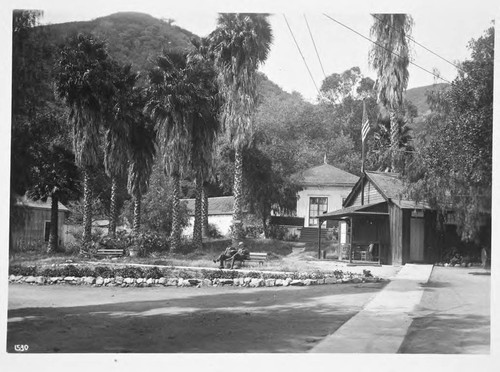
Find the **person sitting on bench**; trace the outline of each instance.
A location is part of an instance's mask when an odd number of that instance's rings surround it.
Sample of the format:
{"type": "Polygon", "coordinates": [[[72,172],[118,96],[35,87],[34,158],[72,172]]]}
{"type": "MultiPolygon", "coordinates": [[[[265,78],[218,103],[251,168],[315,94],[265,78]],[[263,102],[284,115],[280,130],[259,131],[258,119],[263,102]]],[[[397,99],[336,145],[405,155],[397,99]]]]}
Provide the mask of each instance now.
{"type": "Polygon", "coordinates": [[[249,259],[250,255],[250,253],[245,247],[243,242],[239,242],[237,251],[231,258],[231,264],[230,268],[233,269],[234,263],[235,261],[239,261],[242,262],[245,260],[249,259]]]}
{"type": "Polygon", "coordinates": [[[225,261],[230,259],[237,253],[237,249],[231,246],[230,246],[226,248],[225,251],[220,254],[217,258],[218,259],[213,260],[214,263],[219,262],[219,268],[224,268],[224,263],[225,261]]]}

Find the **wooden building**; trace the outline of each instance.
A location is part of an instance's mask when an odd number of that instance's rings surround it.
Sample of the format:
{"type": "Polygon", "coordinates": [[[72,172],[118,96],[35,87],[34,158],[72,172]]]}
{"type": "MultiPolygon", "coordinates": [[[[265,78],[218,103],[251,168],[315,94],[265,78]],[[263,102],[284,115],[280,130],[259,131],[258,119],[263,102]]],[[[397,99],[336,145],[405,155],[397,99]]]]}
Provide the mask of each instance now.
{"type": "Polygon", "coordinates": [[[426,203],[416,203],[404,195],[404,186],[398,174],[394,173],[365,171],[345,200],[343,208],[323,215],[319,217],[320,221],[339,220],[339,258],[351,261],[374,261],[384,264],[400,265],[411,262],[418,263],[433,263],[439,258],[438,241],[438,234],[436,228],[437,212],[429,207],[426,203]]]}
{"type": "MultiPolygon", "coordinates": [[[[15,212],[17,217],[15,223],[11,223],[11,240],[12,248],[16,250],[21,249],[27,249],[29,250],[44,247],[48,241],[50,232],[51,214],[51,199],[49,198],[44,202],[40,200],[36,201],[30,199],[25,196],[21,197],[17,196],[14,204],[15,212]]],[[[59,244],[63,245],[63,226],[67,215],[70,211],[60,202],[58,206],[59,213],[58,214],[59,244]]]]}

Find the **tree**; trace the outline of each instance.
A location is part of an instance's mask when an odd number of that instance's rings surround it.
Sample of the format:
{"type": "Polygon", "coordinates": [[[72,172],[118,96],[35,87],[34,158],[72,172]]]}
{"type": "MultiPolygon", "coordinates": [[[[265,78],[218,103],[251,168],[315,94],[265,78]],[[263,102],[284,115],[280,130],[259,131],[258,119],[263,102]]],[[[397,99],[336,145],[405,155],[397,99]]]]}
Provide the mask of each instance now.
{"type": "Polygon", "coordinates": [[[485,245],[490,245],[490,235],[487,231],[491,223],[492,153],[494,48],[494,28],[490,27],[483,36],[470,42],[471,59],[463,62],[458,76],[448,89],[438,91],[428,97],[432,112],[426,120],[428,129],[433,131],[422,139],[417,149],[416,158],[407,176],[410,194],[418,200],[426,200],[444,213],[453,211],[463,240],[467,241],[474,240],[485,245]]]}
{"type": "Polygon", "coordinates": [[[128,148],[129,168],[128,189],[133,198],[134,205],[133,224],[133,229],[134,233],[138,233],[141,226],[141,206],[142,196],[148,191],[149,181],[152,172],[156,153],[156,134],[153,123],[146,117],[142,115],[140,111],[136,111],[137,115],[135,116],[136,120],[132,122],[128,148]]]}
{"type": "Polygon", "coordinates": [[[403,103],[403,92],[406,90],[409,78],[408,67],[410,60],[410,50],[407,38],[411,33],[413,21],[411,16],[404,14],[373,14],[374,22],[371,28],[371,36],[375,38],[375,44],[370,53],[370,60],[372,67],[377,71],[377,77],[376,86],[378,103],[385,107],[389,113],[391,128],[391,171],[396,172],[396,155],[398,147],[398,129],[397,112],[401,107],[403,103]]]}
{"type": "Polygon", "coordinates": [[[31,170],[33,179],[37,181],[28,191],[28,196],[36,200],[41,199],[45,202],[49,197],[51,200],[51,212],[49,242],[48,241],[47,253],[51,253],[59,251],[58,240],[59,242],[58,229],[58,207],[59,201],[66,202],[70,199],[75,199],[79,194],[79,173],[74,161],[74,154],[65,148],[55,144],[45,144],[39,147],[39,152],[35,155],[36,161],[31,170]]]}
{"type": "MultiPolygon", "coordinates": [[[[107,113],[107,117],[105,123],[106,128],[104,146],[105,146],[104,158],[104,162],[106,173],[111,180],[110,215],[109,233],[114,238],[116,235],[116,229],[118,214],[117,198],[118,178],[123,178],[127,171],[128,165],[128,161],[129,145],[131,141],[138,141],[142,139],[131,139],[131,127],[142,109],[138,107],[133,107],[134,103],[134,87],[137,81],[138,75],[131,71],[131,66],[127,65],[122,67],[115,64],[115,94],[107,113]]],[[[134,151],[140,151],[137,147],[134,151]]]]}
{"type": "Polygon", "coordinates": [[[178,250],[180,246],[181,227],[180,208],[180,178],[186,171],[192,156],[192,148],[193,128],[199,115],[198,105],[208,98],[203,96],[205,82],[201,74],[200,66],[187,58],[187,53],[180,51],[169,51],[158,57],[156,61],[156,67],[150,71],[149,76],[148,100],[145,109],[156,125],[160,153],[172,182],[173,195],[172,228],[171,236],[172,240],[171,248],[174,252],[178,250]]]}
{"type": "Polygon", "coordinates": [[[205,208],[208,209],[208,199],[206,187],[213,173],[213,154],[217,136],[220,130],[220,123],[218,119],[218,101],[217,97],[218,93],[216,83],[216,74],[207,49],[207,40],[202,38],[202,42],[194,42],[196,48],[188,57],[188,62],[191,66],[190,70],[193,75],[198,76],[200,84],[196,97],[197,114],[193,117],[193,125],[191,133],[191,144],[190,167],[195,176],[196,193],[195,194],[195,211],[193,231],[193,241],[196,248],[201,250],[202,244],[203,229],[207,234],[208,228],[208,210],[205,211],[205,223],[203,223],[203,203],[205,204],[205,208]],[[207,199],[203,200],[205,195],[207,199]]]}
{"type": "Polygon", "coordinates": [[[232,226],[233,230],[233,242],[240,237],[242,224],[243,158],[243,150],[251,140],[253,131],[253,122],[257,106],[257,100],[256,75],[258,66],[266,60],[272,40],[272,30],[265,14],[222,14],[218,17],[216,30],[211,33],[209,37],[214,55],[216,67],[218,71],[219,88],[222,98],[221,118],[223,126],[227,131],[231,142],[235,150],[235,164],[233,192],[235,201],[232,226]]]}
{"type": "Polygon", "coordinates": [[[90,169],[99,162],[98,153],[100,126],[102,122],[104,109],[114,93],[111,64],[103,42],[90,35],[79,34],[71,39],[61,50],[56,69],[56,92],[64,100],[70,111],[69,119],[72,124],[73,136],[73,141],[77,165],[82,168],[83,178],[84,228],[83,239],[84,243],[89,243],[91,235],[91,226],[92,210],[91,205],[92,191],[90,187],[90,169]]]}

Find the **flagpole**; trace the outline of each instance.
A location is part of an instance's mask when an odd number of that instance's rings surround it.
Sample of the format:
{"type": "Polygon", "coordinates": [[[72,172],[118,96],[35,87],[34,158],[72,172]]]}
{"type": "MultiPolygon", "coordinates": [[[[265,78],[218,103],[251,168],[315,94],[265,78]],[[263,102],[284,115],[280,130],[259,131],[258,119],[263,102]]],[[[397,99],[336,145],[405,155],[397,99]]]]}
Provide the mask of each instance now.
{"type": "Polygon", "coordinates": [[[362,128],[362,159],[361,170],[362,174],[361,183],[361,205],[364,205],[364,189],[365,169],[365,139],[366,135],[364,133],[364,129],[365,123],[367,120],[365,101],[363,98],[363,107],[362,128]]]}

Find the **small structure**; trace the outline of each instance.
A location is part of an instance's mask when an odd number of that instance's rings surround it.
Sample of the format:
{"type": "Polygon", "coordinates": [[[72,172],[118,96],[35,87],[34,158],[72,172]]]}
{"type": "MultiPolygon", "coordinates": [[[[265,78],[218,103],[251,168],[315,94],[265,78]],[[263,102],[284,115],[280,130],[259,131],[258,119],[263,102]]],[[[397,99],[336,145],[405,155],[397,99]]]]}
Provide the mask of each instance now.
{"type": "Polygon", "coordinates": [[[328,164],[326,162],[322,165],[307,169],[294,175],[302,189],[298,194],[296,212],[298,217],[304,218],[304,227],[317,229],[319,225],[319,216],[325,213],[334,211],[342,208],[344,199],[348,196],[359,177],[328,164]]]}
{"type": "MultiPolygon", "coordinates": [[[[17,195],[14,206],[15,210],[12,212],[16,214],[15,222],[11,223],[11,242],[13,250],[26,249],[35,249],[44,246],[49,241],[51,218],[51,197],[44,202],[40,200],[35,201],[25,196],[21,197],[17,195]]],[[[58,218],[59,244],[63,246],[63,226],[69,211],[60,201],[58,204],[58,218]]]]}
{"type": "Polygon", "coordinates": [[[339,244],[339,257],[351,261],[374,261],[384,264],[401,265],[409,262],[422,263],[433,263],[439,256],[437,245],[438,234],[436,228],[437,212],[425,203],[416,203],[404,195],[404,186],[397,173],[377,172],[365,171],[346,199],[342,208],[319,216],[320,222],[334,220],[340,221],[339,244]]]}
{"type": "MultiPolygon", "coordinates": [[[[220,197],[214,197],[208,198],[208,223],[216,226],[220,233],[225,236],[229,235],[230,229],[232,222],[234,207],[234,196],[224,196],[220,197]]],[[[188,226],[185,227],[182,233],[185,236],[192,235],[192,230],[194,222],[195,199],[181,199],[181,202],[187,203],[186,204],[189,216],[189,221],[188,226]]]]}

